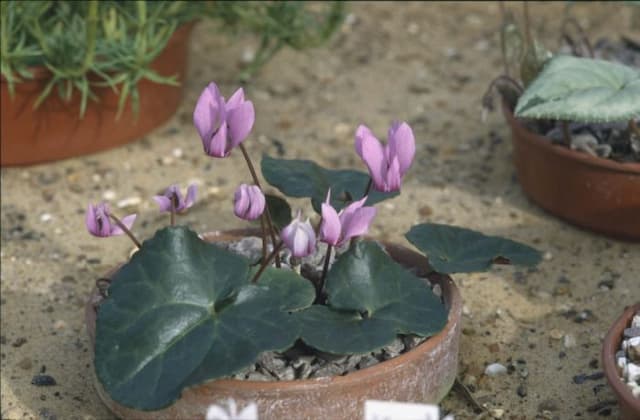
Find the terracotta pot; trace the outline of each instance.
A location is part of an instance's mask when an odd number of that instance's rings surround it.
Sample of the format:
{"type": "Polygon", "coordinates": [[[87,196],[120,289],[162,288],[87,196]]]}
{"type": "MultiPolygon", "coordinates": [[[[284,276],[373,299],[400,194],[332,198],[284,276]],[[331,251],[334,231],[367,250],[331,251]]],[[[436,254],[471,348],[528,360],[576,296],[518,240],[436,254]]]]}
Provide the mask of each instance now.
{"type": "Polygon", "coordinates": [[[640,240],[640,163],[621,163],[606,159],[595,157],[554,144],[548,139],[527,129],[512,113],[511,109],[503,103],[503,112],[512,132],[514,162],[520,184],[528,197],[547,211],[571,223],[601,233],[626,240],[640,240]]]}
{"type": "MultiPolygon", "coordinates": [[[[118,146],[140,138],[164,122],[174,114],[180,103],[183,90],[182,83],[178,87],[158,84],[147,80],[139,81],[139,114],[135,117],[129,98],[121,116],[116,120],[119,94],[108,87],[93,88],[99,102],[88,100],[86,114],[80,119],[80,95],[76,89],[68,102],[59,98],[56,87],[38,108],[34,109],[35,101],[50,79],[51,74],[45,67],[33,68],[34,79],[15,84],[15,96],[9,96],[8,84],[3,77],[1,83],[1,166],[32,164],[56,160],[92,153],[118,146]]],[[[164,76],[177,75],[178,81],[182,81],[186,72],[189,39],[194,23],[188,23],[178,28],[169,40],[165,48],[150,65],[152,69],[164,76]]]]}
{"type": "MultiPolygon", "coordinates": [[[[291,381],[245,381],[228,379],[216,380],[184,390],[180,399],[170,407],[158,411],[146,412],[125,407],[111,400],[94,375],[94,381],[98,394],[111,411],[123,419],[150,420],[203,418],[209,404],[226,404],[227,398],[233,398],[241,409],[252,402],[257,402],[260,420],[276,419],[318,419],[347,420],[363,418],[365,400],[372,399],[438,403],[449,391],[454,382],[457,372],[462,303],[458,290],[449,276],[436,274],[428,276],[430,281],[441,286],[445,303],[449,311],[449,320],[442,331],[410,351],[397,357],[370,367],[343,376],[291,381]]],[[[387,250],[396,261],[408,267],[419,267],[423,276],[429,266],[426,258],[404,247],[392,244],[384,244],[387,250]]],[[[96,311],[94,303],[100,301],[95,289],[86,308],[86,323],[91,342],[94,343],[96,311]]],[[[209,233],[204,235],[205,239],[212,242],[238,239],[249,234],[245,230],[209,233]]]]}
{"type": "Polygon", "coordinates": [[[634,398],[629,388],[620,377],[616,364],[615,354],[620,348],[623,337],[624,328],[628,328],[634,315],[640,311],[640,301],[634,305],[627,307],[623,313],[615,322],[608,332],[603,342],[602,355],[602,363],[605,375],[617,398],[619,403],[621,420],[636,420],[640,419],[640,398],[634,398]]]}

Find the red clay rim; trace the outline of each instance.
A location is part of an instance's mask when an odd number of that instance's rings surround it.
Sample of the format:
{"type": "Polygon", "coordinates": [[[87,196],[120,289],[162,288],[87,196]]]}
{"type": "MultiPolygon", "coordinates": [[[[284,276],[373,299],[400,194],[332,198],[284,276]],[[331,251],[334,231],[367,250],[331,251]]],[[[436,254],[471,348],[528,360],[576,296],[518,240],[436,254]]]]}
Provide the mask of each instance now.
{"type": "Polygon", "coordinates": [[[633,316],[640,311],[640,302],[626,308],[622,315],[617,319],[609,330],[604,340],[601,355],[604,373],[609,384],[620,402],[633,410],[640,416],[640,398],[634,398],[629,388],[618,375],[615,359],[615,354],[618,350],[623,337],[623,332],[629,325],[633,316]]]}
{"type": "Polygon", "coordinates": [[[523,141],[534,146],[567,159],[577,161],[583,164],[617,172],[621,172],[627,174],[640,175],[640,163],[631,162],[625,163],[617,162],[609,159],[594,157],[585,153],[572,150],[560,145],[554,145],[551,140],[537,133],[528,130],[513,114],[511,109],[503,101],[502,110],[514,134],[520,131],[527,133],[529,135],[517,136],[523,141]]]}
{"type": "MultiPolygon", "coordinates": [[[[340,376],[312,379],[288,381],[256,381],[229,379],[218,379],[203,383],[194,387],[207,386],[213,386],[224,389],[258,390],[275,390],[285,387],[289,391],[307,392],[310,386],[316,386],[320,383],[327,385],[339,384],[344,385],[361,382],[362,379],[386,375],[386,371],[392,370],[401,365],[419,358],[422,354],[430,352],[434,348],[460,323],[462,308],[462,298],[452,279],[447,275],[439,275],[435,281],[441,285],[445,302],[449,307],[449,318],[444,328],[437,334],[430,337],[424,342],[408,352],[367,368],[340,376]]],[[[220,240],[251,236],[260,236],[260,231],[256,229],[236,229],[225,231],[214,231],[200,234],[206,240],[216,239],[220,240]]],[[[385,247],[389,246],[393,248],[395,252],[401,252],[412,258],[420,258],[428,266],[427,258],[403,246],[386,242],[382,242],[385,247]]],[[[95,294],[95,289],[90,296],[95,294]]],[[[88,305],[92,305],[90,300],[88,305]]]]}

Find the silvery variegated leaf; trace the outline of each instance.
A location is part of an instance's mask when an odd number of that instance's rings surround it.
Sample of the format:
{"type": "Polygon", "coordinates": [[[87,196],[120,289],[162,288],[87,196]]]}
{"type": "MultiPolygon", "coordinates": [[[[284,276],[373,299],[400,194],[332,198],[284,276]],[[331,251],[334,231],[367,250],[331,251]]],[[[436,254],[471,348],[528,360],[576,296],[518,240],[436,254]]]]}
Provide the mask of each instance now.
{"type": "Polygon", "coordinates": [[[640,70],[607,61],[567,56],[557,56],[550,60],[539,75],[528,87],[518,101],[515,112],[518,117],[542,119],[568,120],[586,122],[604,122],[626,120],[640,117],[640,70]]]}

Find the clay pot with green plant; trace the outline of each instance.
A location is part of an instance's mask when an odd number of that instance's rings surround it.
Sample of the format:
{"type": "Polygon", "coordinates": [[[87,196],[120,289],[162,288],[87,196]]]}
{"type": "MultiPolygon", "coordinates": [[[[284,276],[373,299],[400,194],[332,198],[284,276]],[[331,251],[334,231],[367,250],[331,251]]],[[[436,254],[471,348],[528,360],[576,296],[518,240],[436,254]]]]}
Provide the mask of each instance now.
{"type": "Polygon", "coordinates": [[[462,299],[448,274],[487,270],[494,262],[531,266],[540,262],[540,253],[524,244],[458,227],[429,223],[413,226],[405,236],[424,256],[398,245],[382,243],[365,236],[376,215],[375,203],[397,196],[415,155],[415,138],[410,126],[403,122],[392,123],[385,145],[363,124],[355,132],[355,150],[369,169],[367,173],[349,169],[326,169],[311,161],[262,157],[261,168],[264,180],[287,197],[308,198],[319,217],[313,224],[298,210],[295,216],[285,198],[265,193],[244,142],[252,130],[255,117],[253,105],[240,88],[226,100],[213,82],[203,90],[194,111],[194,121],[206,154],[214,158],[230,158],[238,149],[247,163],[253,184],[241,184],[234,194],[233,211],[239,219],[260,222],[260,230],[198,234],[176,221],[196,201],[194,186],[184,196],[176,185],[154,198],[161,210],[169,214],[170,226],[160,229],[152,238],[140,243],[132,231],[136,215],[117,218],[105,203],[88,206],[85,225],[95,237],[127,234],[139,248],[128,261],[100,280],[87,309],[87,327],[93,343],[97,390],[107,405],[123,418],[195,418],[203,416],[208,405],[223,405],[229,397],[241,405],[256,404],[261,419],[298,418],[362,418],[365,399],[386,399],[419,402],[439,402],[456,380],[462,299]]]}
{"type": "Polygon", "coordinates": [[[173,115],[180,104],[186,72],[189,38],[196,19],[212,18],[225,30],[248,31],[260,36],[261,42],[254,59],[241,75],[246,80],[284,45],[299,49],[319,45],[329,37],[341,21],[343,4],[329,3],[320,14],[297,2],[275,2],[271,3],[158,1],[22,1],[12,0],[1,2],[0,66],[2,75],[0,86],[1,100],[1,166],[40,163],[100,151],[141,138],[173,115]]]}
{"type": "MultiPolygon", "coordinates": [[[[554,55],[544,48],[533,38],[528,21],[528,10],[525,2],[525,34],[521,35],[507,13],[502,31],[502,45],[505,73],[491,83],[502,95],[503,112],[512,132],[513,156],[519,181],[526,195],[545,210],[578,226],[619,238],[634,240],[640,239],[640,134],[637,124],[640,119],[640,71],[634,66],[591,58],[597,53],[575,21],[570,20],[580,33],[581,42],[575,42],[563,32],[563,38],[568,40],[574,55],[554,55]],[[520,82],[511,77],[510,70],[513,60],[520,69],[520,82]],[[592,57],[576,57],[575,55],[589,55],[592,57]]],[[[483,102],[491,109],[491,87],[483,102]]]]}

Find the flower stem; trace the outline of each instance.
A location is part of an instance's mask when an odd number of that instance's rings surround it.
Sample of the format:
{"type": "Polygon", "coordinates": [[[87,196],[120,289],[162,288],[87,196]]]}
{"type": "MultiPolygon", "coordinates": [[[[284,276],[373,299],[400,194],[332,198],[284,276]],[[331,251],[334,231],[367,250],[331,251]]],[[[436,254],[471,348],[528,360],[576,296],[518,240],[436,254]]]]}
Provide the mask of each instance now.
{"type": "Polygon", "coordinates": [[[267,254],[267,236],[265,224],[265,218],[264,214],[260,216],[260,223],[262,235],[262,261],[266,260],[267,254]]]}
{"type": "Polygon", "coordinates": [[[566,120],[561,122],[563,135],[564,142],[567,147],[571,147],[571,138],[568,120],[567,122],[566,120]]]}
{"type": "MultiPolygon", "coordinates": [[[[239,145],[240,150],[241,150],[247,164],[252,177],[255,184],[257,186],[264,192],[261,186],[254,167],[244,145],[241,142],[239,145]]],[[[267,225],[274,249],[276,245],[276,238],[271,215],[268,206],[265,206],[265,212],[267,225]]],[[[279,256],[276,256],[276,266],[280,269],[280,261],[279,256]]]]}
{"type": "Polygon", "coordinates": [[[171,204],[170,219],[170,223],[172,227],[175,226],[175,212],[176,214],[175,207],[175,202],[173,198],[171,200],[171,204]]]}
{"type": "Polygon", "coordinates": [[[120,229],[131,239],[138,248],[139,249],[141,248],[141,244],[129,229],[115,216],[111,214],[109,214],[109,215],[120,229]]]}
{"type": "Polygon", "coordinates": [[[373,179],[370,177],[367,185],[365,189],[364,193],[362,197],[364,197],[368,195],[372,186],[373,182],[373,179]]]}
{"type": "Polygon", "coordinates": [[[274,257],[278,254],[284,243],[283,241],[280,241],[274,248],[270,255],[263,262],[256,274],[254,276],[251,282],[256,283],[261,275],[274,257]]]}
{"type": "Polygon", "coordinates": [[[325,283],[325,279],[329,268],[329,264],[331,256],[332,249],[332,245],[328,244],[327,245],[327,250],[323,266],[323,269],[319,285],[318,284],[317,296],[322,296],[324,288],[325,283]]]}

